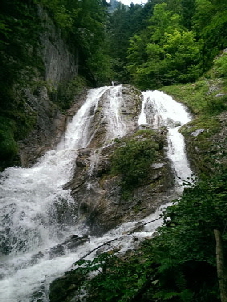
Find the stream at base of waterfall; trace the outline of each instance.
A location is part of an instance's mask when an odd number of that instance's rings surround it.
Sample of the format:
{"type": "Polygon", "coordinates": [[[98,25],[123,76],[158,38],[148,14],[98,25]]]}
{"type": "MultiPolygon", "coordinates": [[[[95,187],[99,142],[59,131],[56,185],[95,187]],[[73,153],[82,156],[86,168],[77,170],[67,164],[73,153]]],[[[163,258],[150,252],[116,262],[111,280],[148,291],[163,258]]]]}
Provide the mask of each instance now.
{"type": "MultiPolygon", "coordinates": [[[[101,245],[103,251],[119,247],[119,253],[123,253],[146,237],[152,235],[156,229],[162,222],[159,218],[162,207],[154,213],[142,220],[124,223],[100,237],[91,237],[87,241],[87,230],[84,225],[76,225],[77,217],[72,210],[74,202],[70,194],[70,190],[63,189],[64,185],[69,182],[73,174],[78,149],[84,148],[88,145],[95,133],[95,129],[91,129],[90,125],[92,117],[91,110],[95,114],[100,100],[104,94],[108,95],[107,99],[109,103],[110,113],[106,112],[108,124],[106,136],[106,142],[118,137],[122,137],[128,133],[127,124],[121,117],[119,113],[120,106],[123,101],[122,94],[122,85],[114,86],[107,86],[90,90],[84,103],[68,125],[67,129],[56,149],[48,152],[31,168],[10,167],[1,173],[0,184],[0,206],[1,210],[0,223],[0,244],[1,258],[0,271],[0,302],[49,302],[48,293],[49,283],[71,268],[76,261],[87,254],[90,259],[95,256],[95,252],[88,253],[101,245]],[[58,204],[63,201],[67,210],[59,223],[57,216],[58,204]],[[141,232],[133,231],[138,223],[145,225],[141,232]],[[111,242],[108,246],[102,245],[106,242],[111,242]],[[136,235],[139,241],[133,240],[136,235]]],[[[183,105],[175,101],[169,96],[159,91],[145,91],[143,95],[142,109],[138,121],[138,125],[147,125],[151,128],[158,129],[165,126],[168,130],[168,144],[167,157],[171,160],[175,178],[176,191],[182,192],[182,180],[190,178],[192,174],[186,156],[183,136],[178,131],[181,126],[192,119],[183,105]]]]}

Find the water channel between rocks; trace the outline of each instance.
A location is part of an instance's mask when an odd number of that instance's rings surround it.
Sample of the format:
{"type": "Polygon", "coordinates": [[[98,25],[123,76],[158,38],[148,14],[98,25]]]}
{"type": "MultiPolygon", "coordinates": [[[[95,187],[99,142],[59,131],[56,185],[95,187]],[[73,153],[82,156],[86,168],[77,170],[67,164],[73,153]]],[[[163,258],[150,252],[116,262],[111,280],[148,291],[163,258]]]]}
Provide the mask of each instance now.
{"type": "MultiPolygon", "coordinates": [[[[98,109],[99,103],[104,96],[109,105],[105,107],[103,113],[106,117],[107,129],[105,141],[108,142],[117,137],[124,137],[128,132],[127,122],[119,113],[119,108],[123,106],[122,85],[113,87],[108,86],[90,90],[87,96],[87,100],[70,122],[62,139],[55,149],[48,152],[31,168],[10,167],[1,173],[0,184],[0,207],[1,211],[0,230],[0,246],[2,254],[0,268],[0,302],[25,302],[48,301],[48,291],[49,283],[69,269],[79,259],[88,253],[90,258],[94,257],[95,252],[90,254],[88,252],[102,245],[102,251],[118,247],[122,253],[144,238],[152,235],[155,230],[162,222],[158,218],[162,208],[140,221],[133,221],[124,223],[100,237],[90,237],[90,241],[86,240],[87,229],[82,225],[77,225],[77,216],[73,211],[74,201],[70,194],[70,190],[63,189],[65,184],[70,181],[75,167],[75,159],[79,149],[86,148],[91,141],[95,134],[95,130],[91,126],[91,120],[98,109]],[[68,210],[60,224],[57,217],[58,206],[63,201],[68,210]],[[139,224],[144,224],[142,231],[134,231],[139,224]],[[80,246],[76,240],[81,237],[80,246]],[[134,236],[140,239],[135,243],[134,236]],[[55,249],[60,249],[58,253],[54,253],[55,249]],[[65,248],[61,250],[62,242],[65,248]],[[103,243],[110,242],[108,246],[103,243]]],[[[167,155],[172,164],[172,169],[174,170],[176,191],[182,192],[182,180],[186,179],[192,175],[186,156],[183,136],[178,131],[181,126],[192,119],[183,105],[174,101],[171,97],[159,91],[145,91],[143,95],[142,109],[138,119],[138,124],[148,126],[155,129],[167,127],[168,131],[168,146],[167,155]]]]}

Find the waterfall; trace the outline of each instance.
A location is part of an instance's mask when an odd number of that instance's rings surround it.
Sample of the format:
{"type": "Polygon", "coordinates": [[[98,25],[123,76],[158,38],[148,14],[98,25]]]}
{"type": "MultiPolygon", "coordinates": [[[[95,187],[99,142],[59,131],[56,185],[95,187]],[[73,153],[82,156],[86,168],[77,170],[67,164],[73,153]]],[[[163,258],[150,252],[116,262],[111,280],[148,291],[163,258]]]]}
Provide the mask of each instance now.
{"type": "MultiPolygon", "coordinates": [[[[91,125],[100,104],[105,96],[105,103],[102,120],[106,125],[105,142],[107,144],[116,137],[122,137],[128,133],[127,119],[122,118],[120,111],[124,101],[122,95],[122,85],[112,87],[108,86],[90,90],[86,101],[68,125],[66,131],[56,149],[48,152],[31,168],[10,167],[0,174],[0,207],[1,211],[0,224],[0,246],[1,250],[0,281],[0,301],[13,302],[48,302],[48,287],[50,282],[60,276],[72,266],[75,261],[96,247],[110,241],[109,250],[118,245],[120,251],[124,252],[139,240],[135,242],[134,235],[141,239],[148,235],[152,235],[156,228],[161,224],[161,220],[157,220],[162,209],[158,209],[155,213],[139,221],[125,223],[101,237],[92,237],[77,249],[67,246],[63,251],[61,243],[67,242],[69,237],[77,235],[82,236],[86,235],[86,228],[77,224],[77,208],[70,194],[70,190],[64,189],[64,185],[70,180],[76,167],[74,165],[78,149],[87,147],[94,136],[96,131],[91,125]],[[137,226],[146,224],[142,232],[136,232],[137,226]],[[61,252],[56,255],[50,252],[59,248],[61,252]],[[154,224],[149,222],[155,220],[154,224]]],[[[147,124],[155,128],[166,126],[169,130],[168,136],[169,144],[168,155],[173,164],[175,171],[176,179],[190,176],[191,171],[188,165],[184,151],[184,146],[182,138],[178,131],[179,126],[189,121],[190,117],[183,107],[164,94],[158,91],[148,92],[143,93],[144,98],[141,114],[139,118],[139,124],[147,124]]]]}
{"type": "Polygon", "coordinates": [[[184,136],[179,132],[179,128],[183,125],[191,121],[191,116],[183,105],[177,102],[167,95],[162,92],[158,91],[147,91],[143,93],[143,100],[141,113],[139,117],[138,124],[141,125],[148,125],[152,128],[157,129],[161,129],[162,127],[166,127],[168,131],[167,140],[168,138],[168,148],[167,155],[171,162],[174,171],[176,191],[182,192],[184,182],[189,182],[192,177],[192,173],[185,151],[184,136]]]}
{"type": "Polygon", "coordinates": [[[88,145],[92,138],[94,134],[94,129],[91,129],[91,122],[97,109],[99,101],[101,97],[109,88],[107,85],[106,87],[102,87],[97,89],[93,89],[88,93],[86,102],[84,104],[79,110],[72,120],[69,124],[63,138],[57,147],[57,150],[76,149],[84,148],[88,145]]]}
{"type": "Polygon", "coordinates": [[[123,116],[118,113],[120,113],[120,109],[123,104],[122,90],[122,86],[120,85],[121,86],[116,86],[109,90],[108,101],[106,102],[110,104],[109,105],[108,107],[107,105],[104,111],[107,118],[108,132],[107,141],[113,138],[119,137],[123,137],[127,132],[127,125],[122,117],[123,116]]]}

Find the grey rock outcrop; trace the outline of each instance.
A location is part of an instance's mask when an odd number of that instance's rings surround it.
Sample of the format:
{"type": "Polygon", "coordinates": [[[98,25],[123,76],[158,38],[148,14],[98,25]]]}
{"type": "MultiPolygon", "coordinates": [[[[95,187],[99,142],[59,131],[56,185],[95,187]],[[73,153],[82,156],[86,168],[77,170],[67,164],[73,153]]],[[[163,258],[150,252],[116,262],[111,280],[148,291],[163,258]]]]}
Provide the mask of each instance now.
{"type": "MultiPolygon", "coordinates": [[[[37,159],[47,151],[53,148],[56,143],[60,138],[65,129],[65,125],[67,121],[67,114],[62,114],[59,108],[51,98],[53,91],[56,99],[58,86],[66,84],[78,75],[77,56],[72,53],[62,38],[60,33],[55,26],[53,21],[42,7],[38,5],[37,8],[38,14],[42,24],[43,30],[40,36],[40,42],[38,51],[39,55],[43,62],[44,71],[44,75],[40,75],[37,71],[35,72],[37,77],[35,80],[37,87],[34,91],[34,88],[29,86],[25,88],[21,88],[20,96],[26,104],[27,111],[27,115],[34,115],[36,120],[33,128],[24,140],[19,142],[19,152],[20,162],[22,166],[27,167],[35,163],[37,159]]],[[[80,95],[77,100],[80,105],[80,95]]]]}
{"type": "Polygon", "coordinates": [[[40,50],[43,60],[45,68],[45,81],[49,82],[53,87],[57,88],[58,84],[65,81],[69,81],[78,74],[78,64],[77,59],[70,51],[67,45],[62,38],[60,33],[55,27],[52,19],[48,15],[46,11],[40,6],[38,6],[38,13],[45,29],[40,37],[41,45],[40,50]]]}
{"type": "Polygon", "coordinates": [[[65,116],[59,111],[58,107],[51,102],[48,95],[46,87],[41,87],[36,93],[36,95],[31,93],[29,89],[26,92],[27,100],[27,104],[29,104],[30,111],[36,112],[36,126],[28,136],[23,141],[19,142],[20,150],[20,155],[21,165],[25,167],[29,166],[35,163],[35,161],[54,145],[54,143],[65,129],[65,116]]]}
{"type": "MultiPolygon", "coordinates": [[[[169,163],[166,160],[162,149],[159,159],[162,162],[151,168],[148,182],[133,189],[130,197],[126,199],[122,197],[121,186],[122,179],[120,175],[111,175],[110,171],[111,165],[111,157],[116,147],[115,143],[114,145],[98,150],[90,149],[80,150],[76,164],[76,168],[74,176],[72,180],[67,186],[71,191],[73,197],[78,206],[79,221],[89,226],[91,234],[99,235],[105,232],[123,222],[132,220],[141,219],[154,212],[158,206],[168,201],[173,185],[169,163]],[[96,156],[99,151],[97,163],[94,165],[92,157],[96,156]],[[93,166],[92,172],[90,167],[93,166]]],[[[165,139],[164,137],[159,139],[165,139]]]]}

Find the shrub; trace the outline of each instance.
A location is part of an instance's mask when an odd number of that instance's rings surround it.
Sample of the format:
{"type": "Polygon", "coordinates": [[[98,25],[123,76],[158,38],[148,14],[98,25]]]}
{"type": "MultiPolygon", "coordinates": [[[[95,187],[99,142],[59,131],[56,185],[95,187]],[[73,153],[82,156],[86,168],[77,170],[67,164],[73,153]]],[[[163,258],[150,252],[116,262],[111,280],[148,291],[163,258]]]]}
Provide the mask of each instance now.
{"type": "MultiPolygon", "coordinates": [[[[127,139],[124,144],[117,148],[112,157],[112,165],[111,172],[114,174],[122,174],[122,189],[125,191],[129,190],[133,187],[138,186],[144,183],[148,178],[151,165],[154,161],[157,155],[157,151],[159,148],[159,144],[155,142],[152,138],[144,138],[144,136],[138,136],[131,139],[127,139]]],[[[147,135],[147,131],[145,134],[147,135]]]]}
{"type": "Polygon", "coordinates": [[[225,54],[221,56],[214,60],[214,68],[217,74],[217,76],[223,77],[227,77],[227,54],[225,54]]]}

